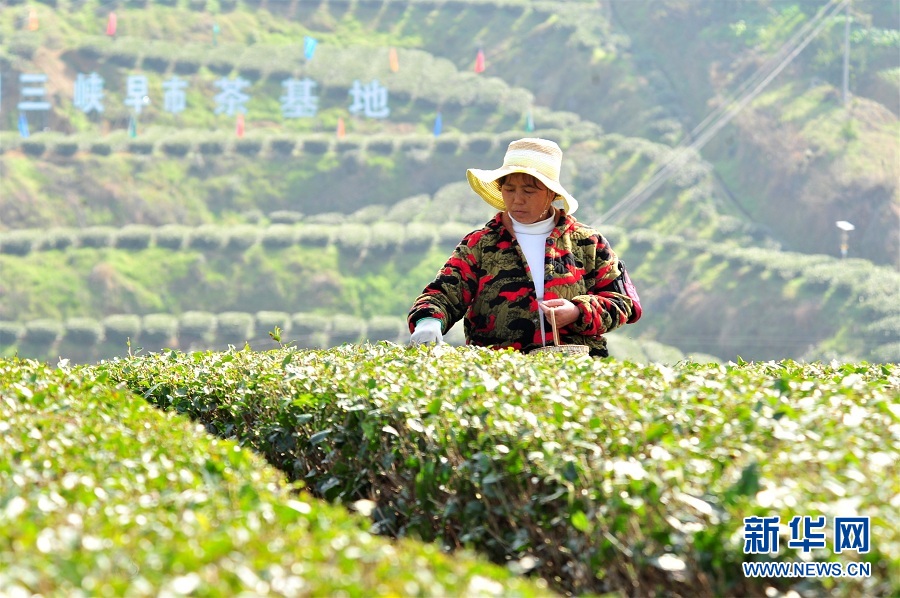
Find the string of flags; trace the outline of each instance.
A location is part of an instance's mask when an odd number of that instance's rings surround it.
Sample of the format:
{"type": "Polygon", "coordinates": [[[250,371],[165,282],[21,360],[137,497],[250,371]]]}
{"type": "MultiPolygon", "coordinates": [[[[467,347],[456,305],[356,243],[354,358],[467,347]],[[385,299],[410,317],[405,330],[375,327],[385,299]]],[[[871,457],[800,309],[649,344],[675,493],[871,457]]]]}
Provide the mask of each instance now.
{"type": "MultiPolygon", "coordinates": [[[[319,97],[313,93],[318,84],[309,78],[300,79],[290,78],[281,82],[286,94],[280,98],[283,117],[288,118],[307,118],[316,116],[319,106],[319,97]]],[[[240,77],[232,79],[220,79],[214,83],[221,91],[214,97],[216,114],[236,115],[235,133],[238,138],[243,137],[245,130],[245,104],[251,97],[242,90],[250,86],[250,82],[240,77]]],[[[387,118],[390,113],[387,88],[375,80],[365,84],[356,79],[348,93],[352,100],[348,110],[353,115],[362,115],[369,118],[387,118]]],[[[51,106],[44,98],[43,84],[47,81],[46,75],[21,73],[19,77],[20,93],[18,128],[22,139],[29,136],[28,112],[49,111],[51,106]]],[[[95,72],[90,74],[78,73],[75,82],[73,105],[85,113],[95,112],[99,114],[104,112],[104,80],[95,72]]],[[[146,75],[131,75],[126,78],[126,95],[123,103],[133,111],[128,122],[129,137],[137,137],[137,118],[144,106],[150,103],[148,81],[146,75]]],[[[188,81],[174,75],[163,82],[163,111],[177,114],[185,110],[188,81]]],[[[303,41],[303,56],[306,62],[313,60],[319,41],[308,34],[303,41]]],[[[388,66],[391,73],[400,72],[400,62],[397,48],[391,46],[388,51],[388,66]]],[[[474,64],[474,73],[479,74],[486,71],[486,57],[483,49],[478,47],[474,64]]],[[[37,31],[40,25],[38,11],[30,7],[25,27],[30,31],[37,31]]],[[[106,35],[116,37],[118,27],[116,12],[110,11],[107,18],[106,35]]],[[[443,116],[438,109],[433,124],[433,133],[436,138],[443,133],[443,116]]],[[[533,117],[530,111],[525,116],[524,130],[531,133],[535,129],[533,117]]],[[[212,45],[217,46],[221,30],[219,23],[212,23],[212,45]]],[[[339,117],[335,134],[342,139],[346,134],[346,122],[339,117]]]]}

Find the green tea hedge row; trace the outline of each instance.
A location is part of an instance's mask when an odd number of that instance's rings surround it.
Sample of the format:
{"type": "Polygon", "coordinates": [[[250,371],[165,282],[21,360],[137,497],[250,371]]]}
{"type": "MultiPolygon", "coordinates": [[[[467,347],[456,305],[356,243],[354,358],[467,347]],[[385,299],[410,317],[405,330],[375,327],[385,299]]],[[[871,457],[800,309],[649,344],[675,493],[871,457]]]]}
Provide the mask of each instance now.
{"type": "MultiPolygon", "coordinates": [[[[101,359],[127,355],[129,350],[147,352],[170,348],[194,351],[225,348],[229,345],[242,346],[247,341],[256,349],[273,347],[278,343],[303,348],[323,349],[347,343],[388,341],[403,345],[409,342],[409,329],[403,316],[380,315],[365,319],[341,314],[330,318],[309,312],[290,313],[278,311],[262,311],[255,314],[236,312],[217,314],[201,311],[188,311],[179,316],[166,314],[132,315],[113,315],[101,320],[90,318],[72,318],[65,322],[43,319],[23,323],[0,320],[0,355],[17,354],[20,358],[53,359],[60,357],[75,363],[91,363],[101,359]],[[275,341],[270,333],[278,327],[281,337],[275,341]]],[[[607,335],[610,355],[618,359],[639,363],[675,363],[686,358],[677,348],[650,341],[633,339],[617,333],[607,335]]],[[[444,341],[454,347],[466,344],[461,322],[444,335],[444,341]]],[[[718,362],[714,356],[696,353],[689,356],[695,362],[718,362]]]]}
{"type": "Polygon", "coordinates": [[[407,541],[390,543],[369,533],[366,519],[315,499],[286,482],[283,475],[252,452],[206,434],[204,428],[152,407],[146,401],[108,383],[107,377],[85,370],[53,369],[36,363],[0,359],[0,591],[5,595],[127,596],[188,595],[364,596],[381,595],[488,595],[545,596],[546,586],[514,578],[510,572],[461,554],[451,559],[432,546],[407,541]]]}
{"type": "Polygon", "coordinates": [[[700,256],[741,268],[752,270],[759,276],[775,276],[786,282],[800,280],[804,284],[822,291],[830,290],[848,293],[855,298],[860,308],[868,311],[871,320],[888,319],[895,323],[900,312],[900,274],[889,267],[875,265],[871,261],[860,259],[850,259],[842,260],[832,256],[817,254],[805,254],[758,247],[744,247],[736,245],[712,243],[707,241],[660,234],[650,230],[634,230],[623,236],[627,243],[642,253],[675,251],[687,249],[700,256]]]}
{"type": "MultiPolygon", "coordinates": [[[[375,253],[387,260],[397,251],[426,252],[436,244],[453,246],[474,226],[455,222],[434,223],[428,222],[403,223],[383,221],[370,224],[353,223],[352,218],[338,214],[327,214],[296,224],[277,223],[267,226],[237,225],[203,225],[196,227],[173,225],[154,227],[143,225],[129,225],[119,228],[103,226],[96,226],[83,229],[24,229],[0,233],[0,254],[26,256],[35,251],[48,251],[85,248],[112,248],[130,251],[142,251],[152,246],[173,250],[228,251],[245,251],[257,244],[271,250],[293,246],[325,247],[335,245],[360,255],[375,253]],[[351,221],[336,228],[344,218],[351,221]]],[[[284,211],[274,217],[284,219],[290,218],[284,211]]]]}
{"type": "Polygon", "coordinates": [[[532,571],[565,592],[649,595],[764,595],[770,586],[784,593],[794,588],[837,595],[893,595],[900,591],[900,519],[895,505],[900,477],[900,374],[895,366],[799,364],[791,362],[708,366],[686,363],[670,368],[556,355],[532,356],[474,348],[347,346],[326,351],[227,352],[207,355],[170,353],[102,364],[94,368],[164,408],[191,415],[219,434],[252,448],[321,496],[347,503],[372,498],[374,526],[383,533],[432,539],[449,548],[472,547],[517,570],[532,571]],[[784,544],[778,555],[743,555],[742,521],[748,516],[779,516],[784,524],[795,515],[859,515],[871,517],[871,552],[864,554],[813,551],[812,560],[872,563],[871,579],[759,580],[743,576],[741,561],[797,560],[801,555],[784,544]]]}
{"type": "MultiPolygon", "coordinates": [[[[666,291],[665,275],[675,262],[696,281],[716,276],[717,294],[741,301],[745,308],[759,313],[768,300],[739,292],[734,285],[765,285],[768,297],[774,294],[790,301],[784,305],[790,311],[807,302],[826,319],[816,330],[822,344],[842,337],[834,347],[823,345],[821,350],[873,361],[897,361],[897,307],[900,303],[900,275],[862,260],[841,260],[827,256],[789,253],[761,248],[745,249],[735,246],[662,235],[649,231],[623,231],[614,226],[602,228],[628,262],[648,302],[648,318],[660,318],[653,326],[673,324],[661,320],[672,306],[654,301],[666,291]],[[809,297],[791,297],[799,291],[809,297]]],[[[24,253],[30,247],[95,247],[112,245],[139,250],[146,246],[166,249],[166,255],[156,255],[153,259],[177,263],[181,254],[169,250],[205,251],[196,259],[215,260],[215,272],[238,277],[247,267],[235,265],[230,258],[248,259],[252,251],[263,252],[274,261],[280,260],[278,249],[296,251],[330,247],[335,261],[343,270],[363,276],[378,269],[380,279],[396,281],[396,269],[422,266],[422,281],[433,274],[446,252],[474,225],[448,222],[441,225],[407,221],[415,218],[447,215],[440,207],[454,203],[438,193],[432,201],[425,196],[402,201],[389,208],[370,207],[345,217],[339,228],[324,224],[335,217],[329,214],[306,217],[296,213],[278,215],[286,221],[302,217],[300,225],[279,224],[270,226],[194,227],[169,226],[157,228],[93,228],[78,232],[74,240],[69,231],[21,232],[0,234],[0,253],[24,253]],[[426,253],[434,263],[431,267],[421,259],[426,253]],[[22,241],[27,236],[43,238],[39,241],[22,241]],[[407,224],[375,218],[406,220],[407,224]]],[[[294,303],[295,283],[288,280],[273,289],[281,300],[257,307],[253,299],[237,292],[215,309],[196,299],[184,302],[178,286],[171,287],[180,308],[154,306],[148,302],[139,311],[179,311],[203,305],[212,311],[240,310],[281,309],[289,305],[298,312],[316,308],[294,303]]],[[[691,330],[660,338],[666,344],[679,346],[682,351],[699,351],[733,358],[735,349],[700,343],[682,345],[677,339],[691,330]]],[[[388,302],[373,311],[361,312],[359,301],[342,307],[343,313],[400,314],[404,308],[396,301],[388,302]]],[[[382,300],[384,284],[372,279],[361,288],[368,302],[382,300]]],[[[18,306],[8,301],[6,320],[22,320],[49,316],[47,311],[16,317],[18,306]]],[[[198,293],[216,288],[212,273],[193,289],[198,293]]],[[[765,343],[771,331],[759,330],[756,342],[765,343]]],[[[422,287],[406,285],[405,292],[412,298],[422,287]]],[[[23,258],[23,263],[39,265],[37,257],[23,258]]],[[[95,311],[80,311],[70,315],[95,315],[95,311]]],[[[17,291],[24,297],[33,292],[23,287],[17,291]]],[[[810,334],[788,321],[801,334],[810,334]]],[[[163,286],[172,283],[167,279],[158,281],[163,286]]],[[[82,267],[83,276],[94,275],[82,267]]],[[[92,286],[84,293],[97,294],[92,286]]],[[[272,272],[284,267],[280,261],[272,272]]],[[[102,259],[115,261],[112,254],[102,259]]],[[[122,276],[134,276],[122,269],[122,276]]],[[[789,354],[803,358],[803,352],[789,354]]],[[[823,359],[810,355],[807,360],[823,359]]],[[[706,334],[721,334],[715,329],[706,334]]]]}
{"type": "MultiPolygon", "coordinates": [[[[230,132],[198,131],[187,138],[182,132],[152,132],[141,139],[130,140],[120,137],[106,140],[84,135],[65,136],[54,133],[36,133],[27,139],[12,139],[0,146],[0,152],[19,150],[33,158],[73,158],[80,152],[103,156],[118,152],[179,158],[192,154],[213,156],[239,154],[251,157],[288,158],[304,155],[315,156],[332,153],[339,157],[352,156],[364,161],[372,156],[400,158],[411,151],[424,152],[419,158],[433,159],[468,151],[486,154],[492,151],[504,151],[510,141],[527,135],[522,131],[507,131],[496,133],[449,133],[436,138],[432,135],[349,135],[342,139],[319,133],[300,133],[292,134],[261,132],[237,140],[230,132]]],[[[560,116],[560,127],[547,126],[529,134],[550,139],[578,141],[586,137],[589,131],[599,134],[598,129],[592,127],[569,130],[564,129],[567,118],[560,116]]]]}
{"type": "MultiPolygon", "coordinates": [[[[201,311],[187,311],[179,316],[167,314],[129,315],[112,315],[100,320],[89,318],[72,318],[65,322],[40,318],[24,323],[0,321],[0,354],[18,353],[19,357],[44,359],[62,356],[78,364],[139,351],[149,352],[169,348],[188,350],[226,349],[228,345],[242,346],[246,343],[258,348],[276,346],[269,334],[277,326],[281,331],[281,342],[303,348],[324,348],[345,343],[388,341],[401,344],[408,341],[409,333],[405,318],[401,316],[376,316],[368,319],[342,314],[332,316],[303,312],[291,314],[277,311],[212,313],[201,311]]],[[[465,344],[461,326],[456,326],[446,338],[447,342],[456,345],[465,344]]]]}

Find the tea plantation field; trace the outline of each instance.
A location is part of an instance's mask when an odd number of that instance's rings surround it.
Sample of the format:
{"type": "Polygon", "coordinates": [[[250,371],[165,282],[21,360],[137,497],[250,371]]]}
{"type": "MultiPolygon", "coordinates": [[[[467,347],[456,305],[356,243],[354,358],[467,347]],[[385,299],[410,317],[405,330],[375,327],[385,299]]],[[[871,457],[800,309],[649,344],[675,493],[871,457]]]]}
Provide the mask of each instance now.
{"type": "Polygon", "coordinates": [[[547,595],[551,593],[653,595],[764,595],[769,588],[812,595],[885,596],[900,594],[900,372],[895,364],[756,363],[648,365],[581,357],[531,356],[466,347],[406,347],[384,343],[313,350],[194,352],[164,351],[86,366],[50,368],[32,361],[0,360],[0,586],[22,593],[151,594],[160,593],[314,595],[547,595]],[[872,575],[864,579],[756,579],[743,576],[742,561],[867,562],[872,575]],[[744,555],[743,518],[780,516],[780,551],[765,555],[744,555]],[[834,551],[833,516],[868,516],[871,523],[871,551],[834,551]],[[803,552],[788,546],[792,516],[827,516],[826,548],[803,552]]]}

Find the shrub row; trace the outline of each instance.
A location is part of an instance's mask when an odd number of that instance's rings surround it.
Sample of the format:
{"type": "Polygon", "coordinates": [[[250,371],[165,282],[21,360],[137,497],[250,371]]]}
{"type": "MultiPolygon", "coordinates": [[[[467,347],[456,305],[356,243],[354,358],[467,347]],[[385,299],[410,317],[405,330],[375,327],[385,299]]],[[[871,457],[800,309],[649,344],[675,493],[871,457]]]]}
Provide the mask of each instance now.
{"type": "Polygon", "coordinates": [[[732,266],[754,269],[761,275],[768,272],[787,282],[800,278],[805,285],[820,291],[831,289],[847,293],[856,299],[860,307],[870,311],[874,320],[900,316],[900,274],[888,267],[878,266],[867,260],[859,259],[843,259],[821,254],[805,254],[758,247],[747,247],[665,235],[650,230],[621,231],[615,227],[603,227],[618,238],[624,239],[629,247],[634,247],[638,253],[691,251],[694,255],[724,262],[732,266]]]}
{"type": "MultiPolygon", "coordinates": [[[[357,136],[352,135],[339,139],[335,136],[318,133],[258,135],[237,139],[231,133],[202,131],[189,137],[179,133],[161,133],[130,140],[115,138],[108,140],[75,136],[69,137],[52,133],[37,133],[26,139],[12,139],[0,146],[0,152],[18,149],[28,156],[37,158],[44,157],[70,158],[81,152],[104,156],[121,152],[143,155],[163,155],[179,159],[192,153],[208,156],[241,154],[250,157],[286,157],[302,155],[317,156],[331,153],[363,160],[368,156],[401,156],[411,151],[426,152],[424,158],[445,156],[467,151],[484,154],[504,150],[509,142],[526,135],[518,130],[499,133],[452,133],[435,137],[431,135],[396,136],[388,135],[357,136]]],[[[570,131],[549,127],[534,131],[533,135],[553,139],[581,140],[583,128],[570,131]]]]}
{"type": "MultiPolygon", "coordinates": [[[[396,222],[379,222],[369,225],[350,222],[334,228],[335,215],[327,214],[320,218],[311,218],[309,222],[297,224],[276,223],[265,227],[248,225],[229,226],[205,225],[194,227],[171,225],[156,227],[140,225],[130,225],[120,228],[99,226],[83,229],[17,230],[0,234],[0,254],[26,256],[34,251],[64,250],[71,248],[113,248],[130,251],[140,251],[152,247],[176,250],[218,251],[223,250],[244,251],[257,244],[273,250],[297,245],[323,247],[335,244],[352,252],[375,251],[385,253],[400,251],[425,252],[438,242],[442,245],[456,244],[473,226],[454,222],[439,224],[423,222],[404,224],[396,222]]],[[[299,213],[282,211],[272,214],[271,219],[284,221],[294,218],[304,218],[299,213]]]]}
{"type": "MultiPolygon", "coordinates": [[[[325,348],[347,343],[388,341],[401,344],[408,342],[409,334],[405,318],[401,316],[377,316],[367,319],[341,314],[332,316],[303,312],[291,314],[286,312],[264,311],[255,313],[237,312],[212,313],[201,311],[188,311],[179,316],[168,314],[150,314],[142,316],[130,314],[111,315],[101,321],[91,318],[73,318],[64,322],[48,319],[38,319],[23,323],[0,320],[0,353],[18,352],[20,357],[44,359],[61,356],[82,363],[135,351],[156,351],[166,348],[189,350],[224,349],[229,345],[243,346],[245,342],[256,348],[277,346],[268,333],[277,327],[281,329],[281,343],[306,348],[325,348]]],[[[446,338],[447,342],[456,345],[464,344],[461,324],[454,328],[446,338]]]]}
{"type": "Polygon", "coordinates": [[[183,417],[172,417],[88,370],[75,371],[28,362],[0,359],[0,475],[3,491],[0,531],[0,586],[4,595],[84,595],[129,596],[161,595],[394,596],[416,594],[477,595],[485,588],[516,596],[545,596],[546,585],[515,578],[509,571],[463,554],[449,559],[437,547],[410,541],[390,543],[372,535],[364,518],[314,498],[285,481],[283,475],[251,451],[211,435],[183,417]]]}
{"type": "MultiPolygon", "coordinates": [[[[378,532],[436,540],[450,549],[468,545],[518,570],[531,570],[565,593],[657,595],[763,595],[773,584],[781,594],[801,587],[796,580],[755,579],[744,576],[741,562],[759,559],[744,553],[743,518],[778,515],[782,523],[803,516],[863,515],[872,518],[870,553],[817,551],[815,560],[870,562],[873,577],[862,580],[799,580],[813,594],[835,591],[843,595],[894,595],[900,588],[900,528],[893,480],[900,478],[900,450],[891,439],[900,384],[896,366],[798,364],[791,362],[709,366],[641,367],[626,363],[557,355],[532,356],[474,348],[346,346],[326,351],[229,352],[202,356],[175,354],[115,362],[95,368],[163,408],[191,415],[219,434],[254,448],[293,479],[304,480],[319,496],[348,503],[377,496],[372,516],[378,532]]],[[[784,542],[777,554],[761,555],[759,560],[793,561],[802,557],[784,542]]]]}

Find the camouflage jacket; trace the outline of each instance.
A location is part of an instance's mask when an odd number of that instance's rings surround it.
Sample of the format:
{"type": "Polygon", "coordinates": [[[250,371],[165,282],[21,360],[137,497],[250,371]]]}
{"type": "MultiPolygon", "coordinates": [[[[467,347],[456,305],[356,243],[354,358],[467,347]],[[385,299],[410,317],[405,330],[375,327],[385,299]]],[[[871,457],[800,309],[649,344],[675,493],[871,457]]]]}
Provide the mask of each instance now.
{"type": "MultiPolygon", "coordinates": [[[[408,315],[410,332],[420,318],[436,318],[442,322],[442,332],[446,333],[453,324],[464,317],[465,336],[468,344],[498,348],[510,347],[526,352],[542,345],[538,303],[529,267],[519,244],[503,224],[502,213],[498,214],[482,228],[465,236],[435,278],[415,301],[408,315]]],[[[619,274],[617,257],[601,233],[576,221],[574,217],[561,212],[546,242],[544,299],[565,298],[576,304],[581,312],[578,320],[560,329],[561,341],[566,344],[584,344],[590,346],[592,355],[607,356],[606,342],[602,334],[626,323],[631,314],[632,302],[627,296],[614,291],[613,282],[619,274]]],[[[545,323],[545,344],[552,344],[552,332],[549,323],[545,323]]]]}

